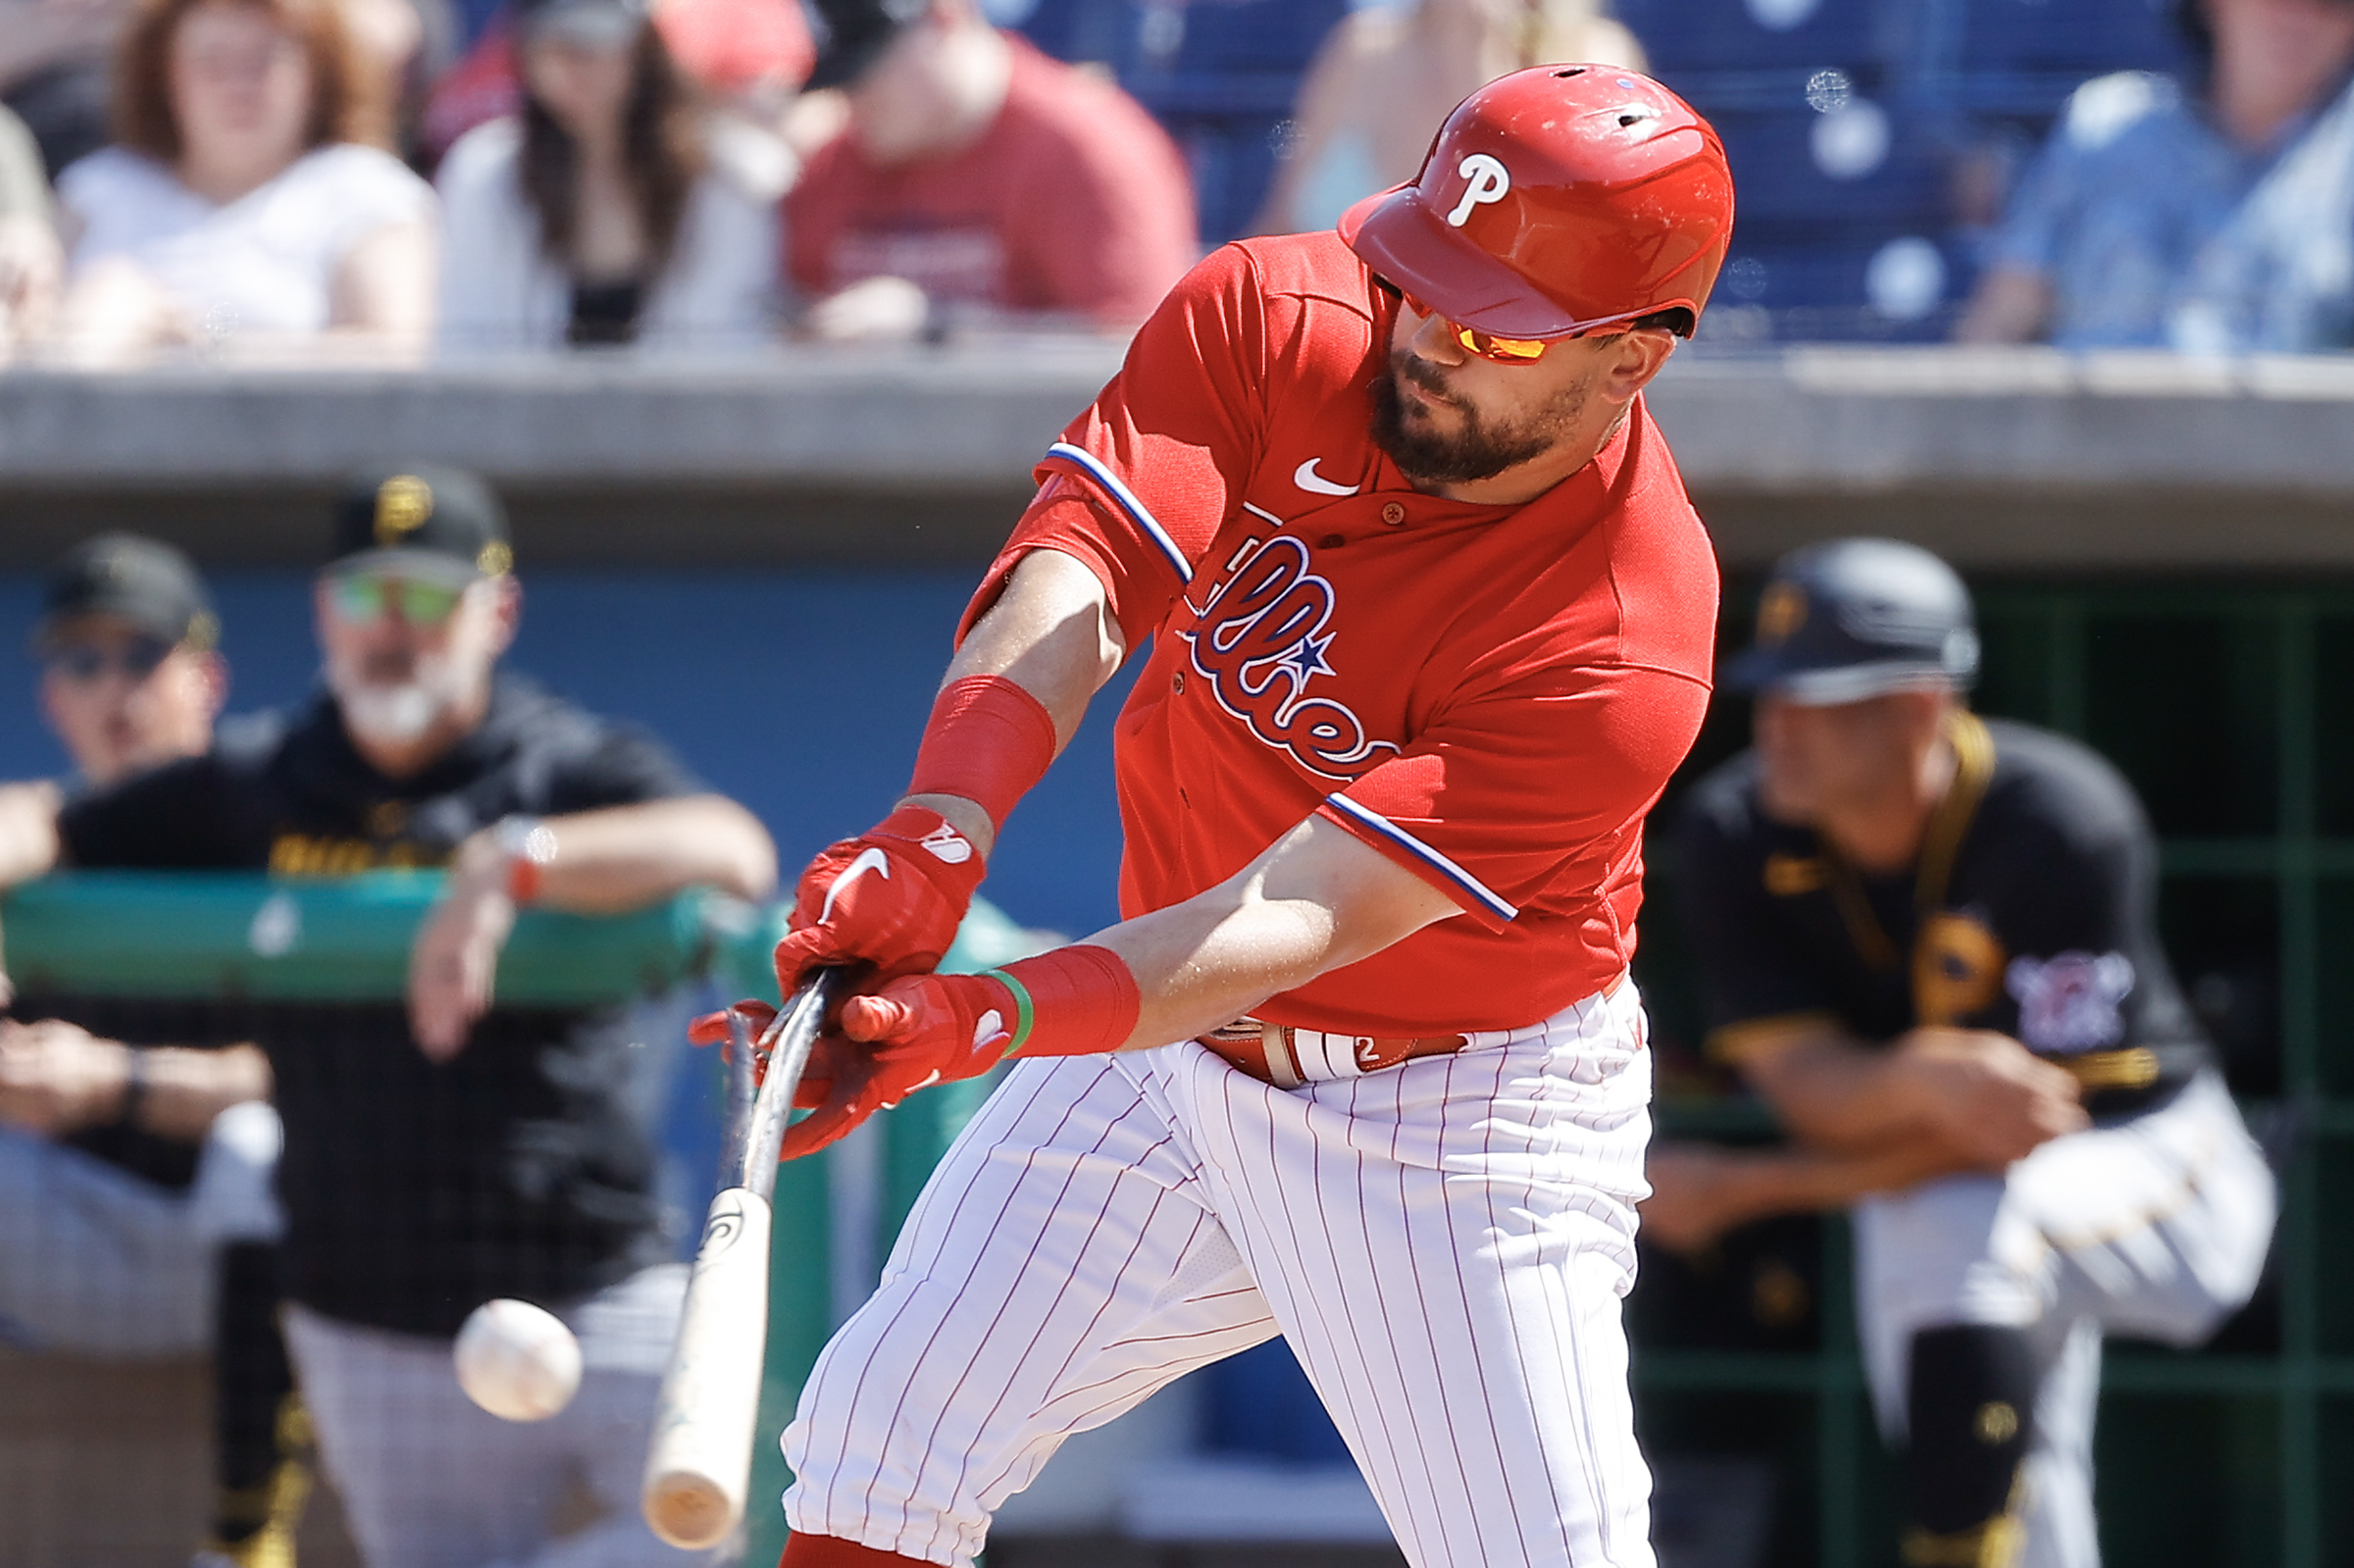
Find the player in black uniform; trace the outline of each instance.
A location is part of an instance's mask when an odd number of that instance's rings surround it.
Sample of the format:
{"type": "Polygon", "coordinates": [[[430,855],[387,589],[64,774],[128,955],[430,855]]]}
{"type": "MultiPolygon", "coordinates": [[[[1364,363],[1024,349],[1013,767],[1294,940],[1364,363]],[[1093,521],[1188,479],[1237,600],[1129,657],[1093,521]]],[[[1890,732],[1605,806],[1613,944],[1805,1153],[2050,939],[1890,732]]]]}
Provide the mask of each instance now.
{"type": "MultiPolygon", "coordinates": [[[[338,553],[316,586],[325,689],[292,710],[227,729],[212,750],[70,801],[57,820],[56,846],[72,866],[250,870],[327,878],[382,867],[447,867],[444,892],[414,942],[407,1005],[271,1010],[256,1023],[285,1132],[281,1166],[287,1339],[321,1450],[371,1568],[452,1568],[528,1559],[547,1538],[551,1503],[584,1479],[607,1514],[566,1549],[612,1564],[684,1562],[640,1523],[634,1503],[658,1380],[685,1282],[659,1227],[652,1136],[630,1107],[634,1055],[625,1012],[493,1006],[499,948],[526,902],[589,913],[644,907],[699,883],[757,899],[773,885],[774,847],[747,811],[700,788],[649,735],[585,713],[522,680],[494,674],[521,613],[502,510],[475,478],[421,467],[367,478],[337,508],[338,553]],[[588,1371],[570,1407],[536,1425],[504,1424],[466,1403],[449,1369],[450,1338],[473,1307],[508,1295],[559,1310],[580,1335],[588,1371]]],[[[45,870],[28,845],[0,843],[0,868],[45,870]]]]}
{"type": "Polygon", "coordinates": [[[1773,1109],[1793,1143],[1755,1152],[1668,1144],[1654,1151],[1646,1230],[1671,1244],[1700,1242],[1728,1225],[1774,1212],[1854,1204],[1860,1330],[1882,1429],[1905,1451],[1908,1488],[1902,1560],[1919,1568],[2090,1568],[2099,1558],[2091,1507],[2090,1440],[2103,1330],[2195,1343],[2252,1292],[2267,1248],[2277,1194],[2169,970],[2154,929],[2155,842],[2132,790],[2105,761],[2072,739],[1967,711],[1978,651],[1968,592],[1944,562],[1894,540],[1847,539],[1809,547],[1778,562],[1761,603],[1757,643],[1725,671],[1729,683],[1757,691],[1756,745],[1700,783],[1684,810],[1680,864],[1716,1055],[1733,1064],[1773,1109]]]}

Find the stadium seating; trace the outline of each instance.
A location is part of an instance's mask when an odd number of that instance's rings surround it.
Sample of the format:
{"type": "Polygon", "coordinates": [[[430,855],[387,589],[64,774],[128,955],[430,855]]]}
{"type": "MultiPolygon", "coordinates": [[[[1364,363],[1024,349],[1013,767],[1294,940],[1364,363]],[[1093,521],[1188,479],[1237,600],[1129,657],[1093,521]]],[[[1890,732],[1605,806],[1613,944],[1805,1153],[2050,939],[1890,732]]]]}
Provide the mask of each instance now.
{"type": "MultiPolygon", "coordinates": [[[[1616,13],[1644,42],[1655,72],[1723,130],[1741,197],[1734,257],[1754,264],[1745,273],[1748,338],[1924,339],[1942,335],[1971,281],[1971,248],[1953,196],[1957,164],[1992,149],[1994,168],[2011,168],[2041,137],[2071,90],[2086,78],[2123,68],[2184,73],[2193,65],[2168,0],[1617,0],[1616,13]]],[[[1351,10],[1348,0],[1040,0],[1023,26],[1049,53],[1101,64],[1169,126],[1189,155],[1205,244],[1240,234],[1263,198],[1300,77],[1325,30],[1351,10]]]]}

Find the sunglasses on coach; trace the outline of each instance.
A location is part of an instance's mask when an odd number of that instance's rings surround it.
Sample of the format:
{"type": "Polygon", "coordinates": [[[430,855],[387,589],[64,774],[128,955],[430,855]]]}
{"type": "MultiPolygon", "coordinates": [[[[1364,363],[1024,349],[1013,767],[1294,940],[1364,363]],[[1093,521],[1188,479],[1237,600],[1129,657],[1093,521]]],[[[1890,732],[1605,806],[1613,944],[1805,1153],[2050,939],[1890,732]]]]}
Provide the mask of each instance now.
{"type": "Polygon", "coordinates": [[[45,668],[76,683],[92,683],[117,671],[135,684],[149,679],[171,653],[174,645],[160,638],[144,635],[131,638],[114,650],[86,644],[71,644],[51,649],[42,658],[45,668]]]}
{"type": "Polygon", "coordinates": [[[371,624],[395,611],[411,627],[431,629],[443,625],[454,613],[464,594],[463,588],[407,579],[364,573],[350,573],[330,578],[329,588],[333,609],[338,618],[352,625],[371,624]]]}

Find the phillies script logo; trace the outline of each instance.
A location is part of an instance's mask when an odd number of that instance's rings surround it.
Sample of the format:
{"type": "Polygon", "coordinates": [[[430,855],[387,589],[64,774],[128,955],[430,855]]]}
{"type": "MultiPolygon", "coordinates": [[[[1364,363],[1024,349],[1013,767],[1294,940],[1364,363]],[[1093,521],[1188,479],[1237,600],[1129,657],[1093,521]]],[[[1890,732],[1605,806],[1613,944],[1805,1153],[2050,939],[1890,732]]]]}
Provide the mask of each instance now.
{"type": "Polygon", "coordinates": [[[1278,535],[1245,556],[1204,607],[1193,632],[1180,634],[1190,643],[1192,667],[1209,682],[1219,703],[1268,745],[1285,750],[1312,772],[1341,781],[1358,777],[1401,748],[1393,742],[1369,739],[1358,717],[1343,703],[1306,693],[1312,679],[1337,673],[1326,657],[1335,635],[1324,631],[1336,605],[1331,582],[1309,570],[1307,548],[1295,538],[1278,535]]]}

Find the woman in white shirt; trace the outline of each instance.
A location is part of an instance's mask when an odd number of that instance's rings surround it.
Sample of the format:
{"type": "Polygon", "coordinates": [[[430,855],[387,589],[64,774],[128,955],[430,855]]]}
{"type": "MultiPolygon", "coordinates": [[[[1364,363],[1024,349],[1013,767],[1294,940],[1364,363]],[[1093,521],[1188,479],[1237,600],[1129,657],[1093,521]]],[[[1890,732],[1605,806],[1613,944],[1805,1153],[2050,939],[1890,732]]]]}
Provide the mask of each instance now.
{"type": "Polygon", "coordinates": [[[766,339],[777,254],[777,183],[731,157],[693,102],[641,0],[525,0],[517,14],[523,112],[466,133],[446,157],[438,178],[446,234],[438,339],[445,353],[641,342],[674,349],[722,350],[754,347],[766,339]]]}
{"type": "Polygon", "coordinates": [[[142,0],[117,57],[117,143],[75,164],[59,177],[58,194],[70,239],[70,279],[60,329],[65,357],[83,364],[126,363],[173,345],[245,355],[412,360],[430,339],[435,289],[435,219],[432,189],[386,151],[389,114],[347,31],[336,0],[142,0]]]}

